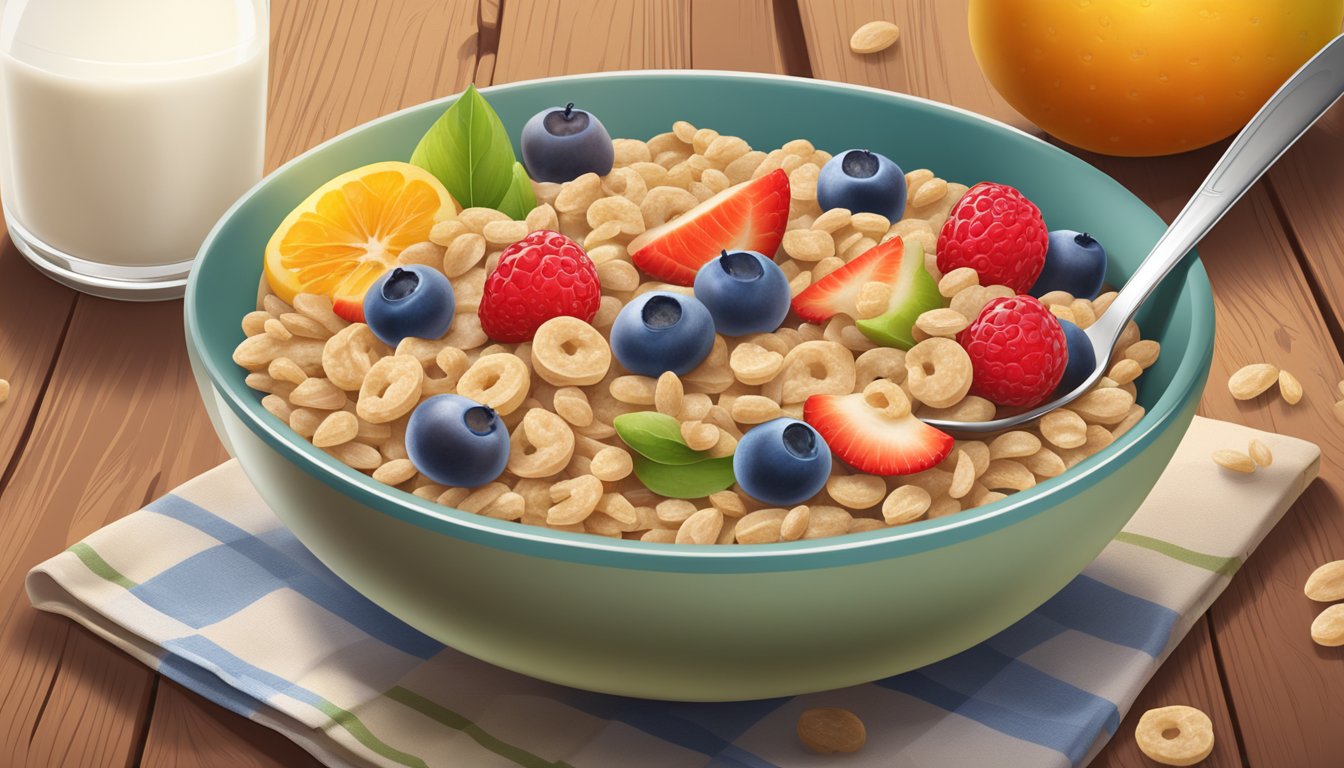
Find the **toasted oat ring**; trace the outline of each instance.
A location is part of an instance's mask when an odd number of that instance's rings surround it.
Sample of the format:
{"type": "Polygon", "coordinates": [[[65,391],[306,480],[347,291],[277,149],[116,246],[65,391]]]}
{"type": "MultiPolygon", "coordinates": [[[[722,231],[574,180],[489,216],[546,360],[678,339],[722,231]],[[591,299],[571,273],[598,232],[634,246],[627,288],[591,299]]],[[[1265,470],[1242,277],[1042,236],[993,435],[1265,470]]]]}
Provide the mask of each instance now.
{"type": "Polygon", "coordinates": [[[781,382],[781,403],[785,404],[802,402],[814,394],[848,394],[853,391],[856,380],[856,367],[852,353],[842,345],[831,341],[817,340],[802,343],[790,351],[784,360],[782,369],[775,381],[781,382]]]}
{"type": "Polygon", "coordinates": [[[961,345],[952,339],[936,337],[927,339],[917,344],[907,352],[905,362],[911,394],[922,403],[934,408],[947,408],[961,401],[969,391],[972,381],[972,367],[969,357],[961,345]]]}
{"type": "Polygon", "coordinates": [[[540,408],[533,408],[525,414],[520,425],[511,434],[508,470],[520,478],[540,478],[552,476],[566,467],[574,455],[575,441],[573,431],[558,415],[540,408]]]}
{"type": "Polygon", "coordinates": [[[1164,765],[1181,766],[1190,766],[1202,761],[1211,754],[1214,744],[1214,734],[1211,720],[1204,712],[1189,706],[1177,705],[1149,710],[1142,715],[1135,731],[1135,737],[1140,750],[1151,759],[1164,765]]]}
{"type": "Polygon", "coordinates": [[[417,404],[422,391],[424,372],[418,360],[410,355],[393,355],[379,359],[369,370],[362,383],[356,408],[357,415],[366,421],[377,424],[390,422],[408,413],[417,404]]]}
{"type": "Polygon", "coordinates": [[[889,379],[895,383],[899,384],[905,381],[906,375],[905,361],[906,353],[902,350],[889,347],[879,347],[861,353],[856,360],[856,387],[861,389],[878,379],[889,379]]]}
{"type": "Polygon", "coordinates": [[[533,338],[531,356],[534,370],[547,382],[556,386],[583,386],[595,384],[605,377],[610,367],[611,351],[606,339],[591,325],[575,317],[561,316],[548,320],[539,327],[533,338]]]}
{"type": "Polygon", "coordinates": [[[886,379],[877,379],[867,385],[863,391],[863,399],[869,406],[880,412],[887,418],[895,420],[901,419],[910,414],[912,405],[904,390],[898,384],[886,379]]]}
{"type": "Polygon", "coordinates": [[[512,354],[502,353],[481,357],[464,373],[457,383],[457,393],[494,409],[501,415],[508,415],[517,409],[527,397],[530,389],[530,373],[522,360],[512,354]]]}
{"type": "Polygon", "coordinates": [[[378,359],[391,353],[390,349],[375,336],[366,324],[356,323],[343,328],[325,342],[321,355],[322,367],[327,377],[333,384],[346,391],[358,391],[369,370],[378,359]]]}

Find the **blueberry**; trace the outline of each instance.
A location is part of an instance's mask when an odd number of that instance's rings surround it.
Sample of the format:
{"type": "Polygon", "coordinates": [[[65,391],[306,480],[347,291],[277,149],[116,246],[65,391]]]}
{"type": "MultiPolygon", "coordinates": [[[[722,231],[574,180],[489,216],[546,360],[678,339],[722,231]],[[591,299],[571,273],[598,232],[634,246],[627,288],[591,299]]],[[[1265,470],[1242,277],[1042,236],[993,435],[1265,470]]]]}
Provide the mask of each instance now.
{"type": "Polygon", "coordinates": [[[1094,349],[1085,332],[1075,324],[1066,320],[1060,320],[1060,325],[1064,333],[1067,344],[1067,361],[1064,373],[1056,391],[1062,394],[1070,392],[1080,385],[1092,374],[1096,367],[1096,362],[1094,349]]]}
{"type": "Polygon", "coordinates": [[[715,325],[709,310],[697,299],[674,293],[655,291],[644,294],[628,303],[619,313],[610,332],[611,349],[618,361],[632,373],[656,378],[668,370],[682,376],[694,369],[707,357],[715,342],[715,325]]]}
{"type": "Polygon", "coordinates": [[[907,189],[904,173],[898,165],[883,155],[866,150],[852,149],[838,154],[824,165],[817,180],[817,199],[822,209],[845,208],[853,213],[868,212],[880,214],[894,222],[900,218],[905,208],[907,189]]]}
{"type": "Polygon", "coordinates": [[[568,103],[565,107],[550,108],[534,115],[524,126],[520,141],[524,167],[533,181],[564,183],[590,172],[604,177],[611,171],[614,161],[614,149],[610,135],[597,117],[568,103]]]}
{"type": "Polygon", "coordinates": [[[750,429],[738,443],[734,456],[733,469],[739,487],[751,497],[765,504],[788,507],[799,504],[814,496],[824,487],[832,468],[831,451],[819,433],[806,422],[790,418],[777,418],[750,429]]]}
{"type": "Polygon", "coordinates": [[[494,481],[503,471],[509,458],[510,440],[506,426],[493,409],[460,395],[444,394],[430,397],[415,408],[406,427],[405,443],[408,455],[414,466],[429,479],[442,485],[457,487],[476,487],[494,481]]]}
{"type": "Polygon", "coordinates": [[[781,269],[770,259],[755,251],[723,251],[721,256],[705,264],[698,272],[694,281],[694,295],[707,307],[713,318],[716,331],[727,336],[740,336],[753,333],[773,332],[779,328],[790,309],[791,296],[788,281],[781,269]]]}
{"type": "Polygon", "coordinates": [[[1098,295],[1104,283],[1107,266],[1107,258],[1105,250],[1099,242],[1088,234],[1069,230],[1054,230],[1048,234],[1048,247],[1043,268],[1030,292],[1034,296],[1039,297],[1051,291],[1065,291],[1078,298],[1092,299],[1098,295]]]}
{"type": "Polygon", "coordinates": [[[454,317],[455,301],[452,285],[442,272],[424,265],[412,265],[392,269],[369,288],[364,299],[364,319],[376,337],[393,348],[405,337],[438,339],[448,331],[454,317]]]}

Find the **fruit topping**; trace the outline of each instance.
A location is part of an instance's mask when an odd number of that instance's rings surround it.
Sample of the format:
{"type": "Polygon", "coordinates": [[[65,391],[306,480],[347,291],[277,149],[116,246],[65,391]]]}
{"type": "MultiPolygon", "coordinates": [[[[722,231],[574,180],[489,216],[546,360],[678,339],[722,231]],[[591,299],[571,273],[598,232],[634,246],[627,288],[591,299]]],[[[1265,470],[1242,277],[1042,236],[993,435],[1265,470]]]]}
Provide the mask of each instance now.
{"type": "Polygon", "coordinates": [[[1105,280],[1107,265],[1106,251],[1098,241],[1088,234],[1069,230],[1055,230],[1048,233],[1048,245],[1043,268],[1030,291],[1031,295],[1039,297],[1051,291],[1065,291],[1077,298],[1094,299],[1100,292],[1105,280]]]}
{"type": "Polygon", "coordinates": [[[482,329],[494,341],[508,343],[529,341],[544,322],[558,316],[571,316],[589,323],[600,305],[601,287],[593,262],[576,242],[557,232],[539,229],[504,250],[496,267],[486,279],[478,311],[482,329]]]}
{"type": "Polygon", "coordinates": [[[1039,209],[1014,187],[990,182],[982,182],[970,188],[952,209],[940,232],[937,243],[937,268],[944,274],[960,267],[972,267],[979,275],[981,285],[1005,285],[1019,293],[1026,293],[1036,281],[1043,267],[1047,246],[1047,231],[1039,209]]]}
{"type": "Polygon", "coordinates": [[[684,214],[665,224],[646,231],[630,242],[628,249],[635,265],[654,278],[678,285],[691,286],[699,269],[724,251],[753,251],[764,254],[774,254],[780,246],[787,223],[790,205],[790,188],[787,174],[780,168],[760,177],[729,188],[711,197],[684,214]]]}
{"type": "Polygon", "coordinates": [[[1003,406],[1032,407],[1044,401],[1058,386],[1067,365],[1068,349],[1065,333],[1056,317],[1035,298],[1024,295],[991,300],[968,328],[959,335],[958,341],[967,352],[972,364],[972,393],[1003,406]]]}
{"type": "Polygon", "coordinates": [[[951,452],[955,442],[952,437],[920,420],[911,413],[911,402],[899,385],[887,379],[877,379],[861,392],[844,395],[812,395],[804,405],[804,419],[820,433],[836,456],[859,471],[882,476],[912,474],[936,466],[951,452]]]}
{"type": "Polygon", "coordinates": [[[729,336],[774,332],[779,328],[790,309],[790,291],[788,280],[780,268],[768,257],[753,251],[724,251],[720,256],[700,269],[694,281],[694,295],[709,309],[717,332],[729,336]]]}
{"type": "Polygon", "coordinates": [[[536,205],[531,183],[515,156],[509,135],[495,111],[471,84],[460,97],[432,124],[413,151],[410,162],[434,175],[452,195],[454,200],[465,208],[480,207],[494,208],[519,221],[536,205]]]}
{"type": "Polygon", "coordinates": [[[936,284],[925,270],[923,250],[917,241],[894,237],[870,249],[801,292],[792,301],[793,310],[803,319],[816,324],[823,324],[840,312],[856,318],[863,316],[858,309],[859,298],[865,284],[879,283],[890,287],[886,308],[877,316],[857,321],[858,329],[878,344],[908,348],[913,345],[912,328],[917,317],[925,311],[943,306],[945,301],[938,292],[936,284]]]}
{"type": "Polygon", "coordinates": [[[898,165],[883,155],[864,149],[851,149],[836,155],[823,166],[817,180],[817,200],[823,210],[845,208],[854,213],[866,212],[879,214],[894,222],[900,219],[906,204],[907,186],[904,173],[898,165]]]}
{"type": "Polygon", "coordinates": [[[614,150],[611,137],[599,119],[587,111],[575,108],[572,102],[565,106],[547,109],[534,115],[524,126],[520,141],[524,165],[529,175],[537,181],[563,183],[590,172],[602,177],[610,173],[614,160],[614,150]]]}
{"type": "Polygon", "coordinates": [[[683,375],[693,370],[707,357],[713,346],[715,337],[714,322],[709,310],[697,299],[670,292],[652,291],[632,300],[618,314],[610,332],[610,344],[617,361],[631,373],[657,378],[667,371],[683,375]]]}
{"type": "Polygon", "coordinates": [[[406,427],[406,449],[413,466],[431,480],[444,486],[463,487],[476,487],[493,481],[502,473],[509,459],[510,441],[506,426],[493,409],[460,395],[444,394],[430,397],[415,408],[406,427]]]}
{"type": "Polygon", "coordinates": [[[412,265],[404,267],[396,267],[382,277],[366,294],[363,308],[365,320],[374,334],[387,345],[394,348],[406,337],[438,339],[448,331],[453,319],[455,308],[454,290],[447,277],[437,269],[422,265],[412,265]]]}
{"type": "Polygon", "coordinates": [[[433,224],[455,217],[457,206],[440,181],[424,169],[402,162],[381,162],[355,169],[329,181],[306,198],[283,220],[265,248],[264,273],[271,290],[283,301],[290,304],[299,292],[328,296],[337,314],[352,322],[363,321],[365,291],[397,262],[397,257],[406,247],[427,240],[433,224]]]}
{"type": "Polygon", "coordinates": [[[1083,330],[1073,323],[1066,320],[1058,320],[1066,340],[1067,362],[1057,390],[1063,395],[1074,390],[1092,374],[1096,367],[1096,360],[1094,348],[1083,330]]]}
{"type": "Polygon", "coordinates": [[[831,471],[831,451],[822,436],[810,424],[791,418],[777,418],[752,428],[739,441],[733,459],[733,471],[740,489],[762,503],[780,506],[793,506],[810,499],[824,487],[831,471]]]}

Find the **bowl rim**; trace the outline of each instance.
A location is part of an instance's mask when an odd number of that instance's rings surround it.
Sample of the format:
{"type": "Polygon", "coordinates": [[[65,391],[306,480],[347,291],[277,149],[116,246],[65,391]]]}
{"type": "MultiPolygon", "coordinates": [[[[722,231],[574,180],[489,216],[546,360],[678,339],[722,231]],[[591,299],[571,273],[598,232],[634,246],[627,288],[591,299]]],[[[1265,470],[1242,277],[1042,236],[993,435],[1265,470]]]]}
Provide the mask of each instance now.
{"type": "MultiPolygon", "coordinates": [[[[1124,455],[1144,440],[1151,442],[1175,424],[1196,388],[1202,391],[1212,359],[1215,321],[1211,287],[1195,250],[1186,277],[1194,290],[1189,344],[1168,386],[1136,425],[1101,451],[1068,472],[996,502],[942,518],[837,537],[745,546],[662,544],[566,532],[495,519],[437,504],[375,481],[319,450],[262,407],[229,355],[227,370],[222,369],[216,356],[205,353],[196,307],[201,270],[194,267],[186,286],[184,313],[188,344],[208,376],[213,392],[257,438],[309,475],[364,506],[428,530],[499,549],[542,558],[638,570],[704,573],[751,573],[844,566],[929,551],[979,537],[1030,518],[1051,504],[1033,504],[1048,495],[1056,504],[1082,493],[1124,462],[1124,455]]],[[[665,79],[780,81],[802,89],[844,90],[867,96],[907,103],[917,109],[943,111],[958,120],[982,123],[1077,162],[1133,198],[1133,193],[1092,164],[1018,128],[969,110],[916,96],[861,85],[776,74],[706,70],[647,69],[538,78],[480,88],[485,95],[559,81],[665,79]]],[[[220,218],[198,249],[197,264],[203,263],[223,229],[245,203],[282,173],[348,137],[415,111],[446,107],[461,96],[461,92],[407,107],[360,124],[312,147],[276,168],[241,196],[220,218]]]]}

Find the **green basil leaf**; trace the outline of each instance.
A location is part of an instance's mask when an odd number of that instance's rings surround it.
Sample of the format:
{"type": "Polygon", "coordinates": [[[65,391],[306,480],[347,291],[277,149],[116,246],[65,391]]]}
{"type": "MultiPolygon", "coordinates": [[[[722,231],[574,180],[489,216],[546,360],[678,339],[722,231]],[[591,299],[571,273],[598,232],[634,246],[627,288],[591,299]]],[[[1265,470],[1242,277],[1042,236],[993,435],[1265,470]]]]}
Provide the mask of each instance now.
{"type": "Polygon", "coordinates": [[[439,179],[461,207],[493,207],[500,203],[513,181],[513,167],[516,160],[509,137],[499,117],[472,85],[440,116],[423,137],[412,154],[411,163],[427,170],[439,179]]]}
{"type": "Polygon", "coordinates": [[[634,459],[634,471],[639,480],[650,490],[665,497],[685,499],[701,498],[726,489],[734,484],[733,457],[711,458],[684,465],[672,466],[658,463],[638,454],[634,459]]]}
{"type": "Polygon", "coordinates": [[[503,198],[495,207],[514,220],[523,220],[532,209],[536,207],[536,201],[531,181],[521,163],[515,162],[513,168],[511,183],[503,198]]]}
{"type": "Polygon", "coordinates": [[[637,453],[656,463],[675,466],[687,465],[706,459],[707,453],[693,450],[686,445],[680,433],[680,423],[673,417],[657,412],[636,412],[617,416],[613,422],[613,426],[623,441],[637,453]]]}

